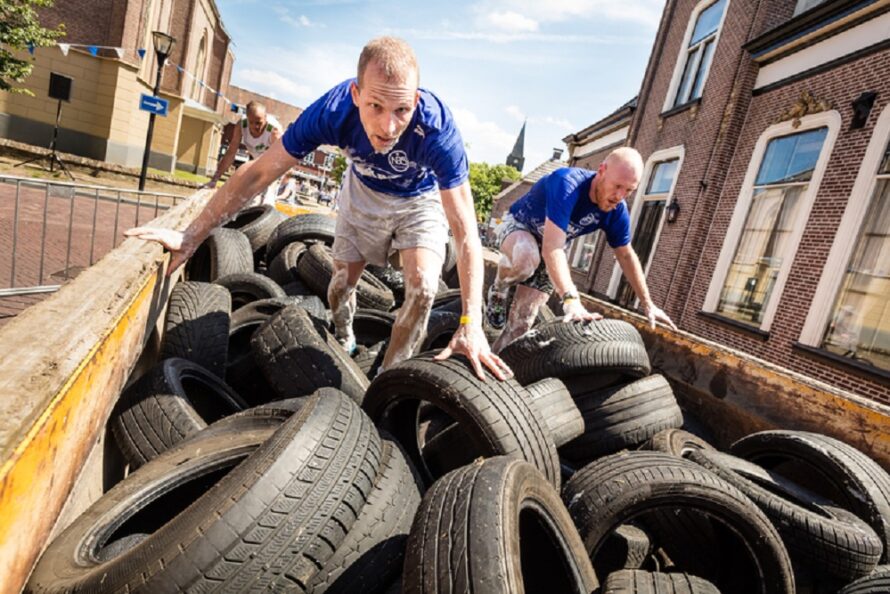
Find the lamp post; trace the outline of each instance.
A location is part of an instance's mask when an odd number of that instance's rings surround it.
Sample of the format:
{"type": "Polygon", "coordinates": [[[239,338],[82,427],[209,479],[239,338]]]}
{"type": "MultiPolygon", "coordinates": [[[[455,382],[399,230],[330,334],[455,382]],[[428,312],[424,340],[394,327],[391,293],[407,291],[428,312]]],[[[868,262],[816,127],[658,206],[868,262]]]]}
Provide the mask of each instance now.
{"type": "MultiPolygon", "coordinates": [[[[156,80],[153,92],[154,97],[158,96],[160,87],[163,67],[166,60],[171,52],[176,40],[171,36],[165,33],[158,31],[152,32],[153,44],[156,53],[157,61],[157,67],[156,80]]],[[[143,191],[145,186],[146,176],[151,146],[154,125],[156,114],[151,112],[149,119],[146,142],[138,187],[139,191],[143,191]]]]}

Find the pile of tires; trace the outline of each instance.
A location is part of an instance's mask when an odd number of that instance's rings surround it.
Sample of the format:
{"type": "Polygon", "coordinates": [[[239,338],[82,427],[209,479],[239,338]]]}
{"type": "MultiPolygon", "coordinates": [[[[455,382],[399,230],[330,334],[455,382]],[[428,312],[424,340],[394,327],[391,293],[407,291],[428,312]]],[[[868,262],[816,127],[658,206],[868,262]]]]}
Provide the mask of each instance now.
{"type": "Polygon", "coordinates": [[[811,432],[769,431],[743,438],[724,453],[690,432],[666,379],[653,373],[642,339],[632,326],[616,320],[566,324],[546,310],[534,329],[501,352],[516,374],[511,380],[480,379],[461,356],[439,361],[433,357],[459,326],[459,291],[442,287],[427,325],[423,354],[378,372],[404,288],[395,268],[371,269],[363,280],[354,327],[359,348],[350,357],[333,337],[325,292],[330,275],[333,220],[316,214],[284,219],[267,207],[255,207],[212,234],[187,265],[187,280],[177,283],[169,299],[158,364],[131,378],[108,423],[129,472],[48,546],[30,578],[26,591],[246,592],[259,591],[370,593],[692,593],[886,592],[890,517],[890,478],[876,463],[846,444],[811,432]]]}

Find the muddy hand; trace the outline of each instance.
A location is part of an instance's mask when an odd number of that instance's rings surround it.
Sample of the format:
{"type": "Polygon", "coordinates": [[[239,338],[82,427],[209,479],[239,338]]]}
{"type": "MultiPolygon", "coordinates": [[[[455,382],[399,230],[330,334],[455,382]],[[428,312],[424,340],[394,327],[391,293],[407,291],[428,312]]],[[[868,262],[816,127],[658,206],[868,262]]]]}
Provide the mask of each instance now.
{"type": "Polygon", "coordinates": [[[663,310],[653,304],[644,308],[644,312],[650,324],[650,328],[654,329],[656,325],[656,321],[659,321],[667,325],[674,330],[678,330],[676,326],[663,310]]]}
{"type": "Polygon", "coordinates": [[[588,311],[581,303],[579,299],[573,299],[567,301],[563,306],[564,313],[563,320],[566,323],[574,321],[595,321],[600,320],[603,318],[600,314],[588,311]]]}
{"type": "Polygon", "coordinates": [[[194,250],[189,248],[183,233],[174,229],[150,227],[136,227],[123,232],[126,236],[147,241],[154,241],[161,244],[164,248],[171,252],[171,257],[169,266],[167,270],[168,275],[181,266],[191,255],[194,250]]]}
{"type": "Polygon", "coordinates": [[[491,351],[481,326],[477,324],[463,324],[458,328],[447,347],[435,357],[435,360],[445,360],[453,354],[462,354],[468,358],[478,378],[485,382],[486,380],[482,364],[486,366],[497,379],[504,380],[511,378],[513,374],[508,365],[497,355],[491,351]]]}

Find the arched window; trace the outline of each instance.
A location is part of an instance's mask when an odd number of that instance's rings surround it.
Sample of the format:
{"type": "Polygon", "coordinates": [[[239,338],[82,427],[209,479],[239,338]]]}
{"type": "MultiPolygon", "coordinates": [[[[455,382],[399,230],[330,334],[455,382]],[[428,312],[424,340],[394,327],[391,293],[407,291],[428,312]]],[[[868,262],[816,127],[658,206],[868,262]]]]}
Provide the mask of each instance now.
{"type": "Polygon", "coordinates": [[[204,80],[205,72],[205,62],[207,34],[205,32],[199,45],[197,56],[193,73],[195,77],[192,82],[192,89],[190,95],[191,98],[199,102],[203,101],[203,88],[198,82],[204,80]]]}
{"type": "Polygon", "coordinates": [[[676,63],[668,97],[665,103],[664,111],[683,105],[701,97],[712,60],[729,0],[703,0],[692,12],[682,48],[676,63]]]}

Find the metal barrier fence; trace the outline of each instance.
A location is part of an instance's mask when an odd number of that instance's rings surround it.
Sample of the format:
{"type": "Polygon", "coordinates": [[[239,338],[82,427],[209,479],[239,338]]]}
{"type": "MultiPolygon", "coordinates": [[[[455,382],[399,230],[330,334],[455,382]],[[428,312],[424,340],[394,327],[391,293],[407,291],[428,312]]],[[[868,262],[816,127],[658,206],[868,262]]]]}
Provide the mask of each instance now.
{"type": "Polygon", "coordinates": [[[0,175],[0,297],[28,295],[55,291],[67,280],[105,255],[122,241],[124,230],[147,222],[187,197],[168,194],[0,175]]]}

